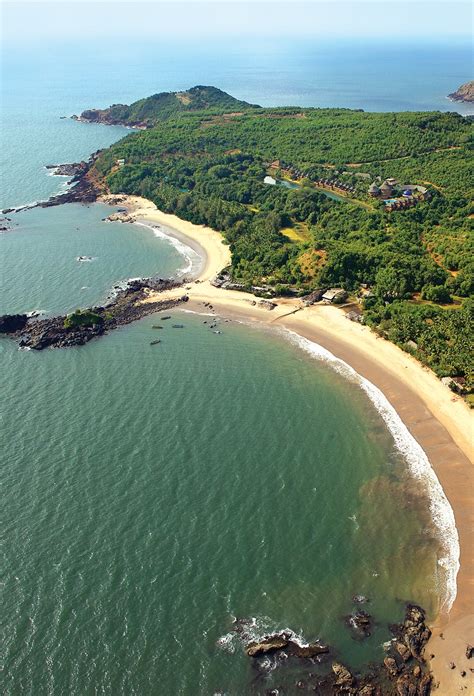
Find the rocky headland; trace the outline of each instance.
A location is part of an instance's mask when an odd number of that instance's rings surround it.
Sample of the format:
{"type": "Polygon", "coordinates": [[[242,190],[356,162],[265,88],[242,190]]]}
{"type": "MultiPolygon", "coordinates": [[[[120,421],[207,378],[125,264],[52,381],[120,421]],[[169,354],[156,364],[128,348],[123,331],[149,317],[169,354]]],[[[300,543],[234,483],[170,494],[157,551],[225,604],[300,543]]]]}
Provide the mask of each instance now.
{"type": "Polygon", "coordinates": [[[182,283],[170,280],[148,278],[139,280],[130,281],[124,289],[115,288],[113,297],[104,305],[76,311],[70,314],[43,319],[25,314],[7,315],[0,316],[0,333],[8,335],[17,340],[20,348],[31,349],[40,351],[46,348],[62,348],[83,345],[95,338],[103,335],[112,330],[135,321],[155,312],[169,309],[188,300],[186,293],[177,298],[144,303],[150,291],[160,292],[181,287],[182,283]]]}
{"type": "MultiPolygon", "coordinates": [[[[311,671],[305,670],[291,688],[286,686],[264,692],[268,694],[293,693],[294,686],[303,692],[316,693],[325,696],[344,694],[355,696],[430,696],[434,687],[429,667],[424,655],[426,645],[432,633],[425,623],[425,613],[419,606],[409,604],[406,608],[404,622],[389,626],[393,639],[385,645],[386,655],[381,663],[370,665],[366,671],[354,671],[340,661],[332,648],[319,642],[303,644],[289,630],[263,636],[257,640],[252,636],[252,622],[242,619],[235,619],[233,630],[239,637],[244,646],[244,651],[252,660],[254,665],[265,671],[271,662],[273,666],[289,664],[289,660],[299,657],[301,667],[305,664],[311,671]]],[[[365,627],[370,621],[370,616],[363,611],[363,623],[365,627]]]]}
{"type": "Polygon", "coordinates": [[[454,101],[471,103],[474,102],[474,79],[468,82],[461,85],[457,90],[452,93],[448,95],[448,98],[454,101]]]}
{"type": "Polygon", "coordinates": [[[1,210],[3,216],[13,212],[18,212],[24,209],[29,209],[39,207],[46,208],[61,205],[67,203],[94,203],[104,191],[104,185],[93,171],[93,166],[101,151],[99,150],[92,154],[89,160],[76,163],[54,164],[46,165],[46,169],[51,170],[54,175],[72,177],[67,183],[71,186],[68,190],[63,193],[51,196],[48,200],[41,201],[18,208],[8,208],[1,210]]]}

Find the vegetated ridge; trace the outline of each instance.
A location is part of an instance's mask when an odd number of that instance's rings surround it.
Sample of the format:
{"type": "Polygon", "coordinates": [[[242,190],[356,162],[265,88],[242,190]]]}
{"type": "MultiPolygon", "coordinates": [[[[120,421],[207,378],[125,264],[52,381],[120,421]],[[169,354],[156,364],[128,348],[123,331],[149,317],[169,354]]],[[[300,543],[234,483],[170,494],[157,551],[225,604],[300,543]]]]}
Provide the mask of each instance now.
{"type": "MultiPolygon", "coordinates": [[[[454,378],[451,386],[469,396],[474,387],[472,363],[474,304],[472,122],[456,113],[424,112],[366,113],[359,110],[286,107],[236,109],[232,98],[216,89],[221,104],[233,104],[232,111],[214,108],[191,109],[174,95],[167,97],[166,117],[150,129],[131,134],[97,154],[77,186],[90,190],[139,195],[150,199],[162,210],[199,224],[206,224],[222,232],[231,249],[232,262],[220,279],[245,290],[257,286],[263,296],[293,295],[306,296],[324,288],[341,287],[349,294],[353,319],[366,323],[433,369],[439,377],[454,378]]],[[[210,103],[199,97],[194,106],[210,103]]],[[[212,88],[206,88],[206,94],[215,94],[212,88]]]]}
{"type": "Polygon", "coordinates": [[[159,122],[183,112],[210,110],[220,113],[227,111],[235,111],[259,108],[256,106],[235,98],[215,87],[198,85],[186,91],[176,92],[162,92],[137,101],[130,105],[116,104],[104,109],[93,109],[85,110],[78,118],[84,121],[127,126],[144,129],[152,127],[159,122]]]}

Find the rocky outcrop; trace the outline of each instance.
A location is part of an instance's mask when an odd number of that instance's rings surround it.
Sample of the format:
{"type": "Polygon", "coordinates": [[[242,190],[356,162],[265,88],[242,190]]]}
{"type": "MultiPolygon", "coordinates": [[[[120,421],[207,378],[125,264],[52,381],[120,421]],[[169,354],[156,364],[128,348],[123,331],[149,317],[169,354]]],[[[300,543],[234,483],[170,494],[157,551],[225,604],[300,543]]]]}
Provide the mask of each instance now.
{"type": "Polygon", "coordinates": [[[159,292],[182,286],[174,281],[159,279],[132,280],[126,288],[118,291],[112,300],[103,306],[95,307],[71,315],[42,319],[33,318],[26,315],[5,315],[0,318],[0,327],[1,331],[17,339],[20,347],[39,351],[49,347],[60,348],[83,345],[91,340],[119,327],[161,310],[168,310],[172,307],[188,300],[186,294],[176,299],[142,303],[150,290],[159,292]]]}
{"type": "Polygon", "coordinates": [[[361,610],[345,617],[345,620],[347,624],[352,631],[355,638],[361,639],[369,637],[371,634],[371,616],[366,612],[361,610]]]}
{"type": "Polygon", "coordinates": [[[352,686],[354,682],[354,678],[350,671],[343,665],[336,662],[332,664],[332,669],[336,677],[335,684],[336,687],[342,687],[346,688],[352,686]]]}
{"type": "Polygon", "coordinates": [[[471,103],[474,102],[474,80],[472,80],[463,84],[454,92],[448,95],[448,98],[454,101],[465,102],[471,103]]]}
{"type": "MultiPolygon", "coordinates": [[[[105,188],[102,182],[98,178],[96,173],[91,170],[101,151],[99,150],[92,154],[89,160],[85,162],[57,165],[47,165],[46,168],[56,170],[55,174],[67,175],[72,177],[68,183],[70,187],[66,192],[52,196],[47,200],[15,209],[16,212],[23,209],[27,209],[39,207],[43,208],[56,206],[68,203],[92,203],[96,201],[99,195],[103,194],[105,188]]],[[[2,211],[4,215],[15,210],[11,208],[7,208],[2,211]]]]}
{"type": "Polygon", "coordinates": [[[103,191],[91,170],[101,151],[99,150],[92,154],[90,158],[87,162],[76,163],[69,165],[60,165],[62,166],[75,168],[75,172],[70,181],[71,188],[66,192],[51,197],[46,201],[39,202],[36,207],[50,207],[64,204],[65,203],[94,203],[103,191]]]}
{"type": "Polygon", "coordinates": [[[67,176],[74,177],[85,173],[88,167],[88,163],[84,161],[78,163],[52,164],[44,166],[46,169],[51,170],[51,173],[56,176],[67,176]]]}
{"type": "Polygon", "coordinates": [[[4,333],[8,334],[20,331],[25,327],[28,321],[28,314],[15,314],[13,315],[6,315],[0,316],[0,333],[4,333]]]}
{"type": "Polygon", "coordinates": [[[253,657],[257,657],[279,651],[284,651],[286,655],[304,658],[314,658],[320,655],[329,653],[329,647],[318,643],[311,643],[307,645],[302,645],[292,638],[292,634],[287,632],[283,632],[265,636],[259,641],[252,641],[248,643],[245,650],[248,656],[253,657]]]}
{"type": "Polygon", "coordinates": [[[285,633],[280,635],[268,636],[264,637],[261,641],[251,643],[247,646],[246,651],[247,655],[251,657],[256,657],[286,648],[288,644],[288,639],[285,633]]]}
{"type": "MultiPolygon", "coordinates": [[[[354,671],[339,661],[334,661],[331,665],[331,671],[323,675],[310,674],[295,683],[298,688],[317,693],[323,696],[345,695],[360,696],[427,696],[431,693],[432,679],[427,665],[423,657],[423,652],[430,633],[425,623],[425,612],[417,605],[407,605],[404,622],[389,627],[395,638],[387,645],[386,656],[381,664],[371,666],[369,670],[362,673],[354,671]]],[[[286,631],[264,636],[258,641],[246,641],[246,653],[256,659],[257,665],[260,658],[277,660],[276,664],[285,665],[291,656],[316,658],[329,652],[329,648],[318,643],[303,647],[294,640],[294,635],[286,631]],[[286,659],[278,660],[281,655],[286,659]]],[[[358,617],[357,622],[364,632],[372,619],[365,612],[359,611],[348,618],[358,617]]],[[[245,642],[248,634],[245,620],[237,620],[235,629],[245,642]]],[[[361,597],[359,603],[366,599],[361,597]]]]}
{"type": "Polygon", "coordinates": [[[431,636],[431,632],[425,623],[425,615],[423,610],[419,607],[415,605],[408,605],[404,623],[400,625],[392,626],[391,629],[395,636],[399,638],[399,642],[404,648],[404,653],[408,649],[414,659],[421,659],[422,654],[427,642],[431,636]]]}

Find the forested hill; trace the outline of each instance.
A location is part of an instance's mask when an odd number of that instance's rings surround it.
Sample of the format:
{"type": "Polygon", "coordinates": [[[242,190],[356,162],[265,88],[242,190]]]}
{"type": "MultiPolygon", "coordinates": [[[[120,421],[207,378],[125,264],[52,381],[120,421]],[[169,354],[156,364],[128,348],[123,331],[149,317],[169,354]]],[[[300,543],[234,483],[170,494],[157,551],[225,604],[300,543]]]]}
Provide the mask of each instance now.
{"type": "Polygon", "coordinates": [[[112,192],[140,195],[152,200],[160,209],[199,224],[206,224],[222,232],[232,251],[232,267],[227,271],[231,281],[243,287],[258,286],[268,295],[292,294],[303,295],[320,288],[343,287],[358,314],[363,311],[363,321],[416,356],[440,375],[465,378],[466,389],[474,389],[474,374],[471,357],[474,311],[473,209],[471,199],[474,188],[471,145],[472,123],[457,113],[432,112],[367,113],[345,109],[257,108],[233,109],[216,114],[212,109],[180,111],[152,128],[129,135],[100,154],[89,175],[112,192]],[[386,193],[389,180],[394,188],[386,193]]]}
{"type": "Polygon", "coordinates": [[[207,110],[215,113],[238,112],[260,107],[237,99],[216,87],[199,85],[183,92],[162,92],[137,101],[130,105],[116,104],[104,109],[90,109],[82,112],[80,119],[85,121],[111,124],[119,124],[143,128],[149,128],[162,121],[182,113],[207,110]]]}

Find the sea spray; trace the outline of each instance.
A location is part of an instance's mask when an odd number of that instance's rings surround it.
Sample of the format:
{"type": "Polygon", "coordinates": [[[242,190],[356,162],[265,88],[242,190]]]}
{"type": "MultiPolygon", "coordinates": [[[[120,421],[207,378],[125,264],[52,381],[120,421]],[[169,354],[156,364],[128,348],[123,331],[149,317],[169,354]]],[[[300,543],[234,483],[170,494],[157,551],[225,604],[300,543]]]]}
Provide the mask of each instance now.
{"type": "Polygon", "coordinates": [[[441,611],[449,612],[454,602],[457,591],[456,577],[460,566],[459,560],[460,552],[459,539],[453,511],[441,485],[423,449],[411,434],[399,415],[379,388],[354,370],[350,365],[320,345],[307,339],[292,331],[285,329],[284,333],[295,344],[316,359],[326,363],[345,378],[356,384],[365,392],[380,414],[393,438],[396,447],[406,460],[412,475],[426,485],[429,492],[430,510],[444,553],[438,560],[439,566],[443,568],[445,575],[445,595],[441,607],[441,611]]]}

